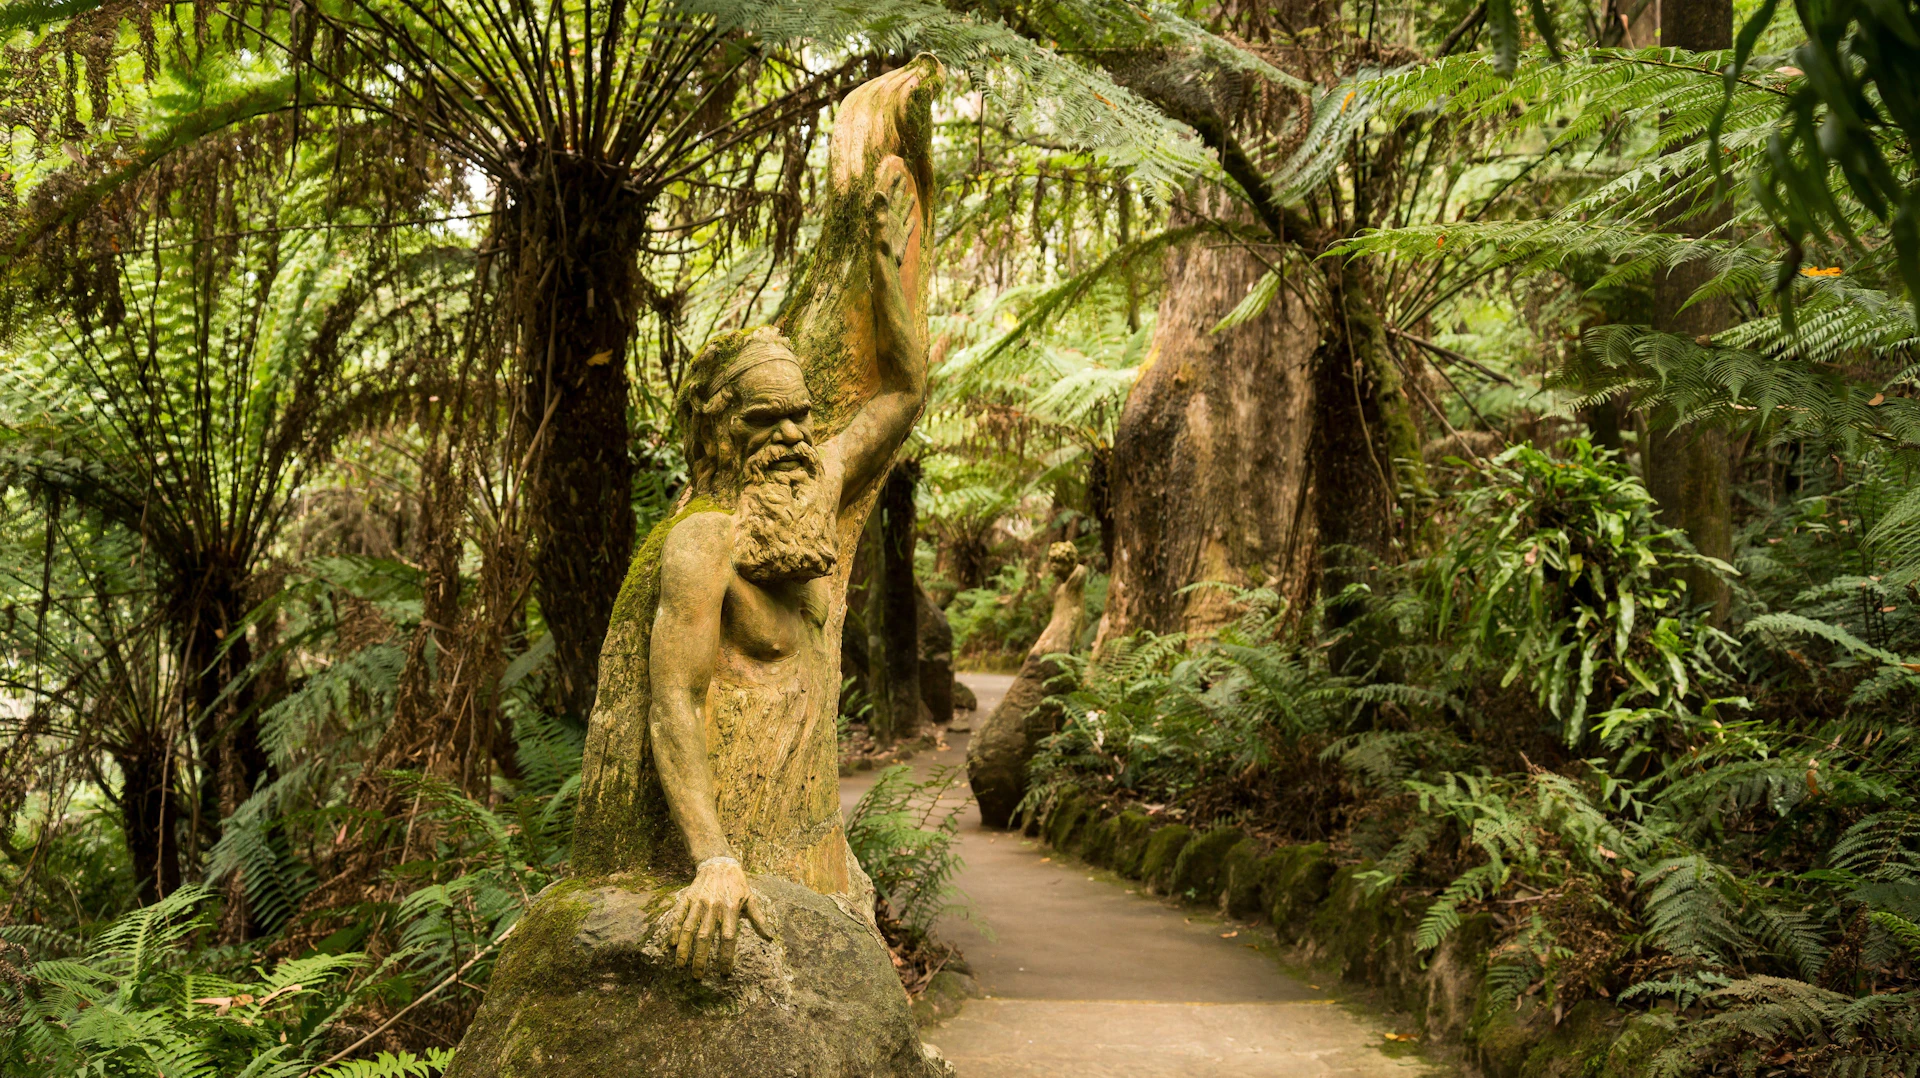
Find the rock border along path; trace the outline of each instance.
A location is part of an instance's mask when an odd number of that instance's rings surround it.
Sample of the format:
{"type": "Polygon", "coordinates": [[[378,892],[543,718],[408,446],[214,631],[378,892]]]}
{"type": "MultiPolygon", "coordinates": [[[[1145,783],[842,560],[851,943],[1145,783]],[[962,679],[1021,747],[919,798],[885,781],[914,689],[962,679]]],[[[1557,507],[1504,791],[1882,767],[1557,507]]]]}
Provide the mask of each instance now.
{"type": "MultiPolygon", "coordinates": [[[[967,866],[955,882],[968,895],[980,923],[949,918],[939,932],[960,946],[987,998],[968,1000],[958,1016],[922,1032],[957,1068],[960,1078],[1422,1078],[1443,1073],[1419,1058],[1393,1058],[1382,1052],[1388,1027],[1335,1003],[1328,994],[1281,971],[1268,935],[1145,895],[1139,884],[1061,857],[1017,833],[984,830],[971,809],[963,820],[959,847],[967,866]]],[[[988,715],[1012,678],[1005,675],[961,674],[979,698],[978,716],[988,715]]],[[[966,735],[955,733],[945,751],[918,756],[917,766],[963,765],[966,735]]],[[[871,772],[843,779],[843,803],[850,808],[872,783],[871,772]]]]}

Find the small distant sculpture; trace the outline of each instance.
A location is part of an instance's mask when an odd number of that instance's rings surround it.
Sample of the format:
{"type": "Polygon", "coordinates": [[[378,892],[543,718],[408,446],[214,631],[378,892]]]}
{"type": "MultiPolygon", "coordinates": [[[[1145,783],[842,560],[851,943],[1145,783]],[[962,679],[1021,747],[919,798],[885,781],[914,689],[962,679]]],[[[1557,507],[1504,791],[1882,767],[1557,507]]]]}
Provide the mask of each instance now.
{"type": "Polygon", "coordinates": [[[1027,768],[1042,739],[1058,731],[1060,716],[1058,709],[1045,704],[1046,683],[1060,674],[1059,666],[1046,657],[1073,651],[1085,626],[1084,588],[1087,572],[1073,544],[1059,541],[1049,547],[1049,566],[1056,584],[1050,621],[1031,648],[1006,695],[970,741],[967,762],[969,779],[985,825],[1006,828],[1027,790],[1027,768]]]}
{"type": "Polygon", "coordinates": [[[487,999],[457,1053],[448,1078],[650,1074],[694,1078],[811,1073],[922,1077],[942,1072],[920,1043],[889,955],[873,924],[873,887],[848,848],[839,803],[837,712],[847,573],[878,483],[926,401],[925,260],[932,221],[929,100],[939,67],[927,57],[857,88],[841,106],[831,142],[829,196],[819,244],[778,325],[724,335],[707,346],[686,371],[676,404],[691,480],[681,503],[637,553],[609,626],[583,764],[570,877],[539,898],[505,948],[487,999]]]}

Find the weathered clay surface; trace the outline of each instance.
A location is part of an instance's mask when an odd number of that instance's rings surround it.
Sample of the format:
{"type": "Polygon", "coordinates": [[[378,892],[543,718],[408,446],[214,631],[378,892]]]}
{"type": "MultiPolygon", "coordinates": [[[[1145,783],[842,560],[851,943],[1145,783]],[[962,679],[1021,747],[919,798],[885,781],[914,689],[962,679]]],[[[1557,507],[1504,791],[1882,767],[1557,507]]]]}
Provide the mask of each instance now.
{"type": "Polygon", "coordinates": [[[447,1078],[936,1078],[952,1071],[920,1046],[911,1009],[883,945],[868,926],[831,899],[775,876],[755,876],[752,883],[772,912],[777,938],[768,942],[744,927],[732,976],[701,979],[673,965],[652,923],[666,911],[673,890],[640,874],[568,880],[542,896],[509,938],[482,1006],[447,1072],[447,1078]]]}

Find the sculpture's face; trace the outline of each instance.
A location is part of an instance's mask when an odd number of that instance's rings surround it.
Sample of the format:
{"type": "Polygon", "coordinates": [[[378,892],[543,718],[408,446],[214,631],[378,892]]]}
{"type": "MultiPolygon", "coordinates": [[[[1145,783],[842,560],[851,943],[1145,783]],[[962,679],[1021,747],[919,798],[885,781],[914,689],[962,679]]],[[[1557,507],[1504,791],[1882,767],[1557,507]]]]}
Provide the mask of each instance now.
{"type": "Polygon", "coordinates": [[[732,443],[732,459],[740,462],[740,495],[736,513],[734,553],[736,570],[757,583],[812,579],[832,571],[837,561],[837,493],[821,482],[824,464],[812,441],[810,400],[798,362],[765,362],[742,373],[733,385],[736,399],[724,428],[732,443]]]}
{"type": "MultiPolygon", "coordinates": [[[[771,445],[811,444],[811,402],[800,367],[794,362],[765,362],[744,372],[735,382],[735,401],[728,430],[734,440],[735,460],[747,461],[771,445]]],[[[772,462],[772,467],[793,467],[793,462],[772,462]]]]}
{"type": "Polygon", "coordinates": [[[1053,543],[1049,550],[1049,566],[1054,576],[1062,580],[1066,579],[1079,565],[1078,552],[1071,543],[1053,543]]]}

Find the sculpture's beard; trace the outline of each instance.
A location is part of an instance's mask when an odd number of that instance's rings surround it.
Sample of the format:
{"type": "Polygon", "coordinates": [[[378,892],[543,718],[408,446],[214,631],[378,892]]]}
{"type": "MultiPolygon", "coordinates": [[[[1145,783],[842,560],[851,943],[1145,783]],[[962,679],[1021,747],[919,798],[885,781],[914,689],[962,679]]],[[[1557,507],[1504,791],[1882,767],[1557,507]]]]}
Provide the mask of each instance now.
{"type": "Polygon", "coordinates": [[[762,448],[746,461],[743,470],[744,485],[735,514],[734,555],[736,570],[747,579],[760,583],[810,579],[826,575],[835,568],[838,550],[836,499],[821,484],[822,462],[812,444],[775,444],[762,448]],[[798,464],[793,467],[774,467],[790,461],[798,464]]]}

